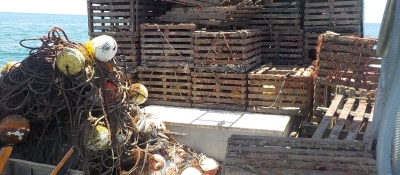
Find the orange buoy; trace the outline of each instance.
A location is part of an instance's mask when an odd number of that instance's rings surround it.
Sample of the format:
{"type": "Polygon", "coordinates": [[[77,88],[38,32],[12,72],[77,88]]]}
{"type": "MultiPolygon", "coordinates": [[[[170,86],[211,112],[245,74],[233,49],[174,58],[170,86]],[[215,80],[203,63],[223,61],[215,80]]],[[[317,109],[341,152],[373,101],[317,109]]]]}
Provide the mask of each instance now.
{"type": "Polygon", "coordinates": [[[106,81],[105,85],[106,89],[105,100],[107,100],[108,103],[110,103],[117,99],[117,98],[119,95],[117,86],[112,82],[110,81],[106,81]]]}
{"type": "Polygon", "coordinates": [[[0,126],[0,139],[3,143],[10,144],[17,144],[22,142],[25,141],[28,136],[30,132],[30,126],[29,121],[25,118],[19,115],[8,115],[1,121],[0,126]]]}

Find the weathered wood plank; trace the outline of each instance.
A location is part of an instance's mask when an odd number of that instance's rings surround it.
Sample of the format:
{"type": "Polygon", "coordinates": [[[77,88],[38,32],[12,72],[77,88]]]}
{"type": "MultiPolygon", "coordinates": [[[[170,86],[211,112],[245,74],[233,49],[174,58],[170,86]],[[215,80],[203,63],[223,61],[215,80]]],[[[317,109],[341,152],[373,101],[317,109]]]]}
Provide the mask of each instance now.
{"type": "Polygon", "coordinates": [[[328,138],[331,139],[338,139],[338,137],[345,124],[347,118],[354,105],[355,99],[353,98],[348,98],[346,102],[342,111],[342,112],[337,119],[335,124],[328,138]]]}
{"type": "MultiPolygon", "coordinates": [[[[360,99],[359,102],[357,109],[355,110],[355,114],[352,122],[350,127],[348,135],[346,139],[351,140],[355,140],[360,129],[366,110],[367,106],[367,104],[366,100],[362,99],[360,99]]],[[[365,97],[365,91],[363,91],[362,93],[361,91],[360,97],[365,97]]]]}
{"type": "Polygon", "coordinates": [[[337,95],[332,102],[332,103],[329,108],[327,112],[319,125],[316,131],[313,135],[312,138],[322,138],[325,132],[329,125],[332,121],[334,114],[335,114],[338,107],[343,101],[343,95],[337,95]]]}
{"type": "Polygon", "coordinates": [[[316,149],[349,151],[364,151],[364,143],[345,140],[332,140],[326,139],[322,142],[320,138],[314,139],[316,138],[297,138],[283,137],[261,136],[237,135],[232,135],[228,141],[228,145],[255,146],[273,146],[286,147],[292,149],[316,149]]]}
{"type": "Polygon", "coordinates": [[[365,144],[365,148],[367,151],[371,151],[373,146],[373,132],[375,128],[374,129],[372,125],[374,110],[374,104],[372,107],[371,114],[368,120],[367,127],[367,128],[364,135],[363,141],[365,144]]]}

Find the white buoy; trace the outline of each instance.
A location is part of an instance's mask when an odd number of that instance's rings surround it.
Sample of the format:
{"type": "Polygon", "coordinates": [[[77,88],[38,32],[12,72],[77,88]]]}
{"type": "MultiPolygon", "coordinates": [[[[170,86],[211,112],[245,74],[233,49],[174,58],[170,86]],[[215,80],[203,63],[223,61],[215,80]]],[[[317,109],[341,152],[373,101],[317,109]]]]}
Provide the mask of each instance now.
{"type": "Polygon", "coordinates": [[[214,175],[216,174],[218,170],[218,166],[219,166],[217,162],[213,159],[209,158],[205,158],[200,161],[200,166],[205,173],[206,171],[206,174],[210,175],[214,175]]]}
{"type": "Polygon", "coordinates": [[[198,169],[190,166],[190,167],[185,168],[180,175],[202,175],[202,172],[198,169]]]}
{"type": "Polygon", "coordinates": [[[97,37],[96,37],[91,40],[91,44],[94,50],[94,57],[99,61],[106,62],[110,60],[116,55],[118,48],[117,43],[114,38],[111,37],[106,35],[102,35],[97,37]]]}

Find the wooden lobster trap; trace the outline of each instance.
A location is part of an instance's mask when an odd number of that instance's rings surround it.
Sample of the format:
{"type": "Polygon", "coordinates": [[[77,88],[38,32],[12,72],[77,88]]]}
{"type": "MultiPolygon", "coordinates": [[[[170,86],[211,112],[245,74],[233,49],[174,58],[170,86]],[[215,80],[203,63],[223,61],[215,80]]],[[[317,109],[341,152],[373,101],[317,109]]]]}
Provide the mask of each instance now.
{"type": "Polygon", "coordinates": [[[142,84],[147,88],[148,92],[148,99],[145,104],[174,106],[189,107],[191,106],[191,94],[192,90],[191,75],[191,69],[175,68],[162,68],[154,67],[156,68],[148,67],[144,67],[140,66],[136,69],[139,72],[138,77],[138,82],[142,84]]]}
{"type": "Polygon", "coordinates": [[[306,115],[312,105],[312,90],[313,81],[312,76],[314,73],[314,67],[280,66],[272,66],[272,64],[268,64],[260,67],[249,73],[248,74],[248,106],[247,110],[251,112],[269,113],[291,115],[306,115]]]}
{"type": "Polygon", "coordinates": [[[271,31],[273,32],[265,31],[263,33],[263,43],[262,56],[263,54],[262,62],[264,63],[273,62],[274,65],[278,65],[282,64],[284,65],[303,64],[303,31],[299,30],[280,30],[278,31],[271,31]]]}
{"type": "Polygon", "coordinates": [[[377,40],[373,38],[363,38],[344,36],[331,32],[328,32],[319,36],[319,44],[317,48],[318,64],[318,76],[316,80],[316,84],[342,85],[370,90],[376,89],[378,83],[380,71],[380,59],[377,59],[375,47],[377,43],[377,40]]]}
{"type": "Polygon", "coordinates": [[[261,48],[262,44],[261,42],[262,38],[260,30],[238,30],[234,31],[221,31],[217,32],[207,31],[194,31],[195,43],[194,49],[195,51],[194,58],[195,66],[194,70],[200,72],[220,72],[243,73],[259,65],[261,56],[261,48]]]}
{"type": "Polygon", "coordinates": [[[226,73],[216,73],[196,72],[192,72],[192,85],[193,89],[192,93],[193,97],[192,107],[206,108],[227,110],[244,111],[246,110],[246,98],[247,84],[246,80],[247,74],[245,73],[240,74],[226,73]]]}
{"type": "MultiPolygon", "coordinates": [[[[308,64],[312,62],[310,61],[317,60],[317,56],[316,49],[318,45],[318,36],[324,33],[325,33],[325,31],[323,32],[304,32],[304,42],[303,49],[305,64],[306,62],[308,64]]],[[[340,35],[344,36],[348,36],[361,37],[362,35],[362,33],[358,32],[337,32],[341,34],[340,35]]]]}
{"type": "Polygon", "coordinates": [[[363,0],[306,0],[305,4],[304,15],[304,30],[308,32],[320,32],[340,30],[344,30],[347,32],[361,32],[362,23],[363,5],[363,0]]]}
{"type": "Polygon", "coordinates": [[[194,52],[193,47],[193,39],[192,34],[196,28],[196,24],[168,24],[164,25],[152,24],[140,24],[141,34],[141,40],[140,38],[141,52],[142,53],[141,60],[142,60],[141,65],[147,67],[189,67],[193,68],[193,56],[194,52]]]}

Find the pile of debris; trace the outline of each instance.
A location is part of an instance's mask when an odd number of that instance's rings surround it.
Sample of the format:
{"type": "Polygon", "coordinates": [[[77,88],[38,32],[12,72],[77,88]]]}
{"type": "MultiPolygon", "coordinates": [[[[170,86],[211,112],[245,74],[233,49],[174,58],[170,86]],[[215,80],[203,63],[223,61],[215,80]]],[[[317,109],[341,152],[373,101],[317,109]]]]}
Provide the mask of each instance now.
{"type": "Polygon", "coordinates": [[[174,133],[167,130],[163,122],[148,114],[142,112],[138,105],[143,103],[147,98],[147,90],[142,84],[132,83],[128,76],[116,64],[115,55],[117,51],[117,44],[113,38],[104,35],[95,38],[85,44],[77,43],[70,40],[62,29],[57,27],[50,30],[47,35],[35,40],[42,42],[41,47],[31,47],[23,45],[26,40],[21,41],[21,45],[31,49],[28,57],[19,63],[9,63],[3,66],[0,79],[1,106],[0,111],[0,135],[1,145],[14,145],[14,150],[11,157],[35,162],[55,165],[59,163],[68,150],[74,146],[80,150],[80,154],[71,168],[83,171],[87,174],[202,174],[216,174],[218,167],[218,163],[189,147],[176,142],[173,137],[174,133]]]}

